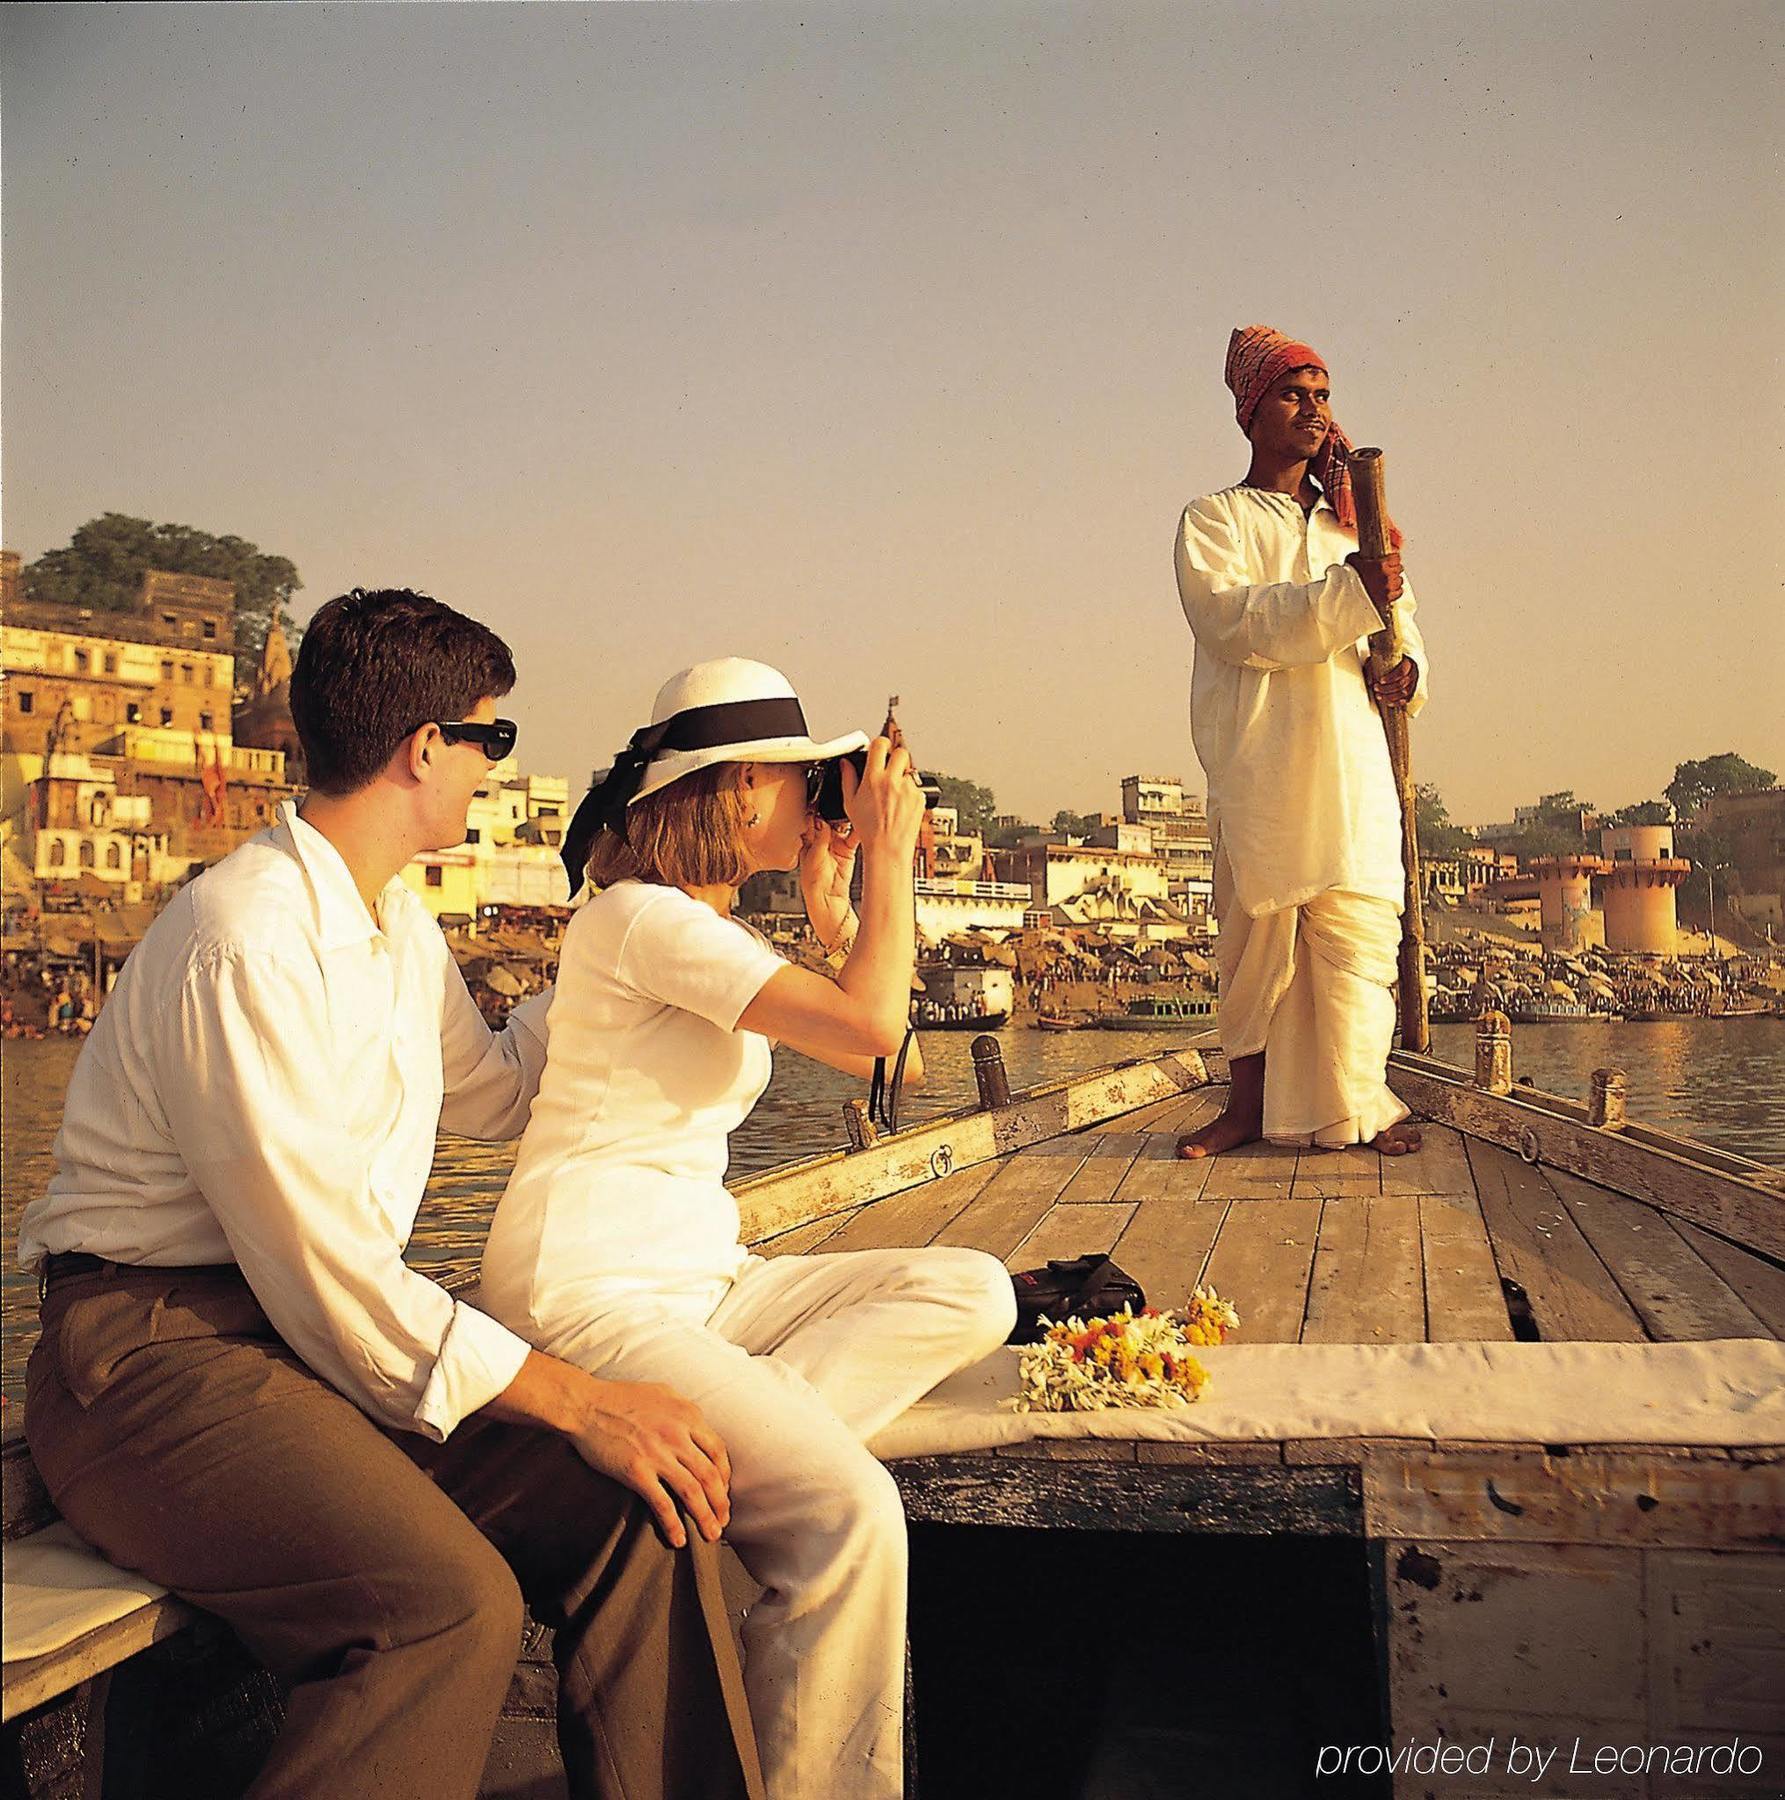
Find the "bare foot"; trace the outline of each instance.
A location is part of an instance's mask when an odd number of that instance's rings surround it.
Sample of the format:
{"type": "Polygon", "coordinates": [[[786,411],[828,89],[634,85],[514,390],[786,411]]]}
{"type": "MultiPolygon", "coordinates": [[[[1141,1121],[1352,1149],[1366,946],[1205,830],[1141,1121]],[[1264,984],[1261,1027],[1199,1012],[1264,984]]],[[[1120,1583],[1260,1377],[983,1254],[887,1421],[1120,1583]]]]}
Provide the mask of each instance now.
{"type": "Polygon", "coordinates": [[[1394,1156],[1404,1155],[1419,1149],[1422,1143],[1422,1135],[1417,1126],[1409,1121],[1402,1121],[1385,1129],[1372,1140],[1372,1147],[1383,1155],[1394,1156]]]}
{"type": "Polygon", "coordinates": [[[1175,1153],[1179,1159],[1194,1159],[1215,1155],[1259,1140],[1262,1134],[1262,1113],[1231,1106],[1211,1123],[1178,1139],[1175,1153]]]}

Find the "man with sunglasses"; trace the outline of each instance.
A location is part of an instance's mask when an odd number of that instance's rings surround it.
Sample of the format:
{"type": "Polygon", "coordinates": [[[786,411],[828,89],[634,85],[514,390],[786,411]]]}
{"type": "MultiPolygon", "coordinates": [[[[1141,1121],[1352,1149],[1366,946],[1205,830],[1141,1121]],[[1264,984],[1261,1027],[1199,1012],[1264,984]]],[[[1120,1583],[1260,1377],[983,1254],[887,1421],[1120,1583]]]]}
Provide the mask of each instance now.
{"type": "Polygon", "coordinates": [[[29,1363],[26,1426],[35,1461],[64,1517],[102,1553],[222,1617],[291,1690],[285,1723],[253,1788],[255,1796],[469,1797],[475,1793],[518,1653],[523,1597],[556,1633],[560,1743],[573,1795],[680,1797],[761,1792],[714,1547],[729,1512],[727,1454],[696,1408],[664,1388],[603,1381],[543,1354],[403,1263],[439,1129],[488,1140],[519,1136],[543,1066],[546,995],[517,1009],[503,1032],[488,1030],[429,915],[399,877],[415,854],[463,842],[470,799],[517,733],[494,709],[515,679],[508,648],[487,628],[411,590],[354,591],[324,605],[304,636],[290,690],[311,787],[304,801],[178,894],[127,963],[74,1069],[48,1191],[24,1212],[19,1257],[43,1281],[43,1333],[29,1363]]]}

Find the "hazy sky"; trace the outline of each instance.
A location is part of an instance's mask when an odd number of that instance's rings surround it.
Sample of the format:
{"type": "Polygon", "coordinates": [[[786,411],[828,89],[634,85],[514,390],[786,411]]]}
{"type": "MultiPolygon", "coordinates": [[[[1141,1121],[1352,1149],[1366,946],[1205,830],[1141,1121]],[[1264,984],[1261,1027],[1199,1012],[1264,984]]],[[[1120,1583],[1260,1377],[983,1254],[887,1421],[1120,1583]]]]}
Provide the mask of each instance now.
{"type": "Polygon", "coordinates": [[[1779,12],[1762,4],[1189,4],[991,5],[9,6],[3,31],[5,543],[32,558],[107,508],[245,536],[299,564],[302,614],[349,584],[416,584],[496,625],[517,651],[522,766],[583,777],[640,723],[666,674],[707,654],[753,654],[788,669],[820,734],[875,723],[891,689],[923,763],[988,783],[1012,812],[1115,807],[1124,772],[1180,773],[1201,788],[1185,716],[1191,646],[1170,569],[1182,503],[1244,473],[1221,361],[1231,326],[1262,319],[1314,342],[1332,364],[1336,412],[1356,441],[1381,443],[1434,665],[1434,699],[1415,729],[1415,770],[1476,822],[1563,785],[1606,807],[1657,793],[1678,760],[1732,748],[1785,770],[1780,354],[1779,12]]]}

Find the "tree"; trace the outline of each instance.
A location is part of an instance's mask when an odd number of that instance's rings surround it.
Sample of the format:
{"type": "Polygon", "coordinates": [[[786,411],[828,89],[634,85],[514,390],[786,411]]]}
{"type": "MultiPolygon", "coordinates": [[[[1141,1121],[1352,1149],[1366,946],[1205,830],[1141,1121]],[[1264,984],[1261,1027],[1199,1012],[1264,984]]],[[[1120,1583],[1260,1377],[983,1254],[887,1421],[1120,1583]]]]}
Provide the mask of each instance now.
{"type": "Polygon", "coordinates": [[[959,830],[962,835],[985,837],[991,830],[997,802],[991,789],[973,783],[970,779],[938,773],[937,780],[940,790],[940,805],[956,809],[959,830]]]}
{"type": "Polygon", "coordinates": [[[271,621],[276,617],[295,645],[297,631],[288,605],[302,583],[294,563],[235,536],[216,536],[188,525],[155,523],[111,511],[78,527],[68,546],[49,551],[22,570],[22,589],[29,600],[84,607],[99,611],[128,611],[137,604],[143,576],[150,568],[234,582],[236,592],[235,655],[239,661],[257,662],[271,621]]]}
{"type": "Polygon", "coordinates": [[[1415,790],[1416,830],[1422,856],[1443,857],[1460,856],[1475,841],[1469,834],[1449,820],[1447,809],[1435,784],[1420,783],[1415,790]]]}
{"type": "Polygon", "coordinates": [[[1649,800],[1628,805],[1604,820],[1605,825],[1612,827],[1651,826],[1671,823],[1674,817],[1673,808],[1666,800],[1649,800]]]}
{"type": "Polygon", "coordinates": [[[1100,814],[1078,814],[1063,808],[1058,810],[1053,817],[1051,829],[1071,837],[1086,837],[1101,827],[1102,821],[1100,814]]]}
{"type": "Polygon", "coordinates": [[[1677,764],[1673,779],[1664,791],[1680,819],[1688,819],[1713,798],[1721,794],[1749,792],[1772,787],[1778,778],[1773,771],[1756,766],[1734,752],[1727,752],[1705,758],[1677,764]]]}
{"type": "Polygon", "coordinates": [[[1561,790],[1540,797],[1531,811],[1536,815],[1527,821],[1513,846],[1522,862],[1537,857],[1580,853],[1587,847],[1581,828],[1581,814],[1596,811],[1593,802],[1577,798],[1572,790],[1561,790]]]}

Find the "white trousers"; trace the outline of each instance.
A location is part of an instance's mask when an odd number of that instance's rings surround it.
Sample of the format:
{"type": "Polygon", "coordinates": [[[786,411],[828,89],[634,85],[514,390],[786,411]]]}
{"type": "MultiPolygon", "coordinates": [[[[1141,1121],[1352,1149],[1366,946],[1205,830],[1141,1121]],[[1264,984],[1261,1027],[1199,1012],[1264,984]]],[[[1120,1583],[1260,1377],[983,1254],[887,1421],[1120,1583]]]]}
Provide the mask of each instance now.
{"type": "Polygon", "coordinates": [[[1334,1147],[1366,1142],[1410,1113],[1386,1084],[1385,1073],[1395,1025],[1394,987],[1401,930],[1400,911],[1384,899],[1333,890],[1302,905],[1251,917],[1237,904],[1225,856],[1218,853],[1214,873],[1215,899],[1220,928],[1215,951],[1219,983],[1219,1032],[1228,1057],[1265,1053],[1264,1137],[1280,1143],[1334,1147]]]}
{"type": "Polygon", "coordinates": [[[864,1442],[947,1376],[993,1352],[1016,1319],[1011,1278],[997,1259],[968,1249],[933,1247],[749,1260],[718,1306],[704,1320],[665,1297],[578,1322],[545,1321],[541,1348],[608,1378],[662,1383],[695,1403],[726,1444],[732,1466],[730,1544],[763,1592],[743,1626],[746,1685],[770,1800],[893,1800],[901,1794],[907,1556],[906,1525],[896,1485],[864,1442]]]}

